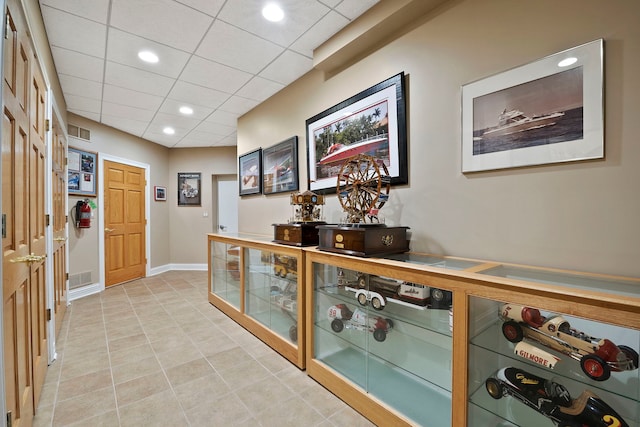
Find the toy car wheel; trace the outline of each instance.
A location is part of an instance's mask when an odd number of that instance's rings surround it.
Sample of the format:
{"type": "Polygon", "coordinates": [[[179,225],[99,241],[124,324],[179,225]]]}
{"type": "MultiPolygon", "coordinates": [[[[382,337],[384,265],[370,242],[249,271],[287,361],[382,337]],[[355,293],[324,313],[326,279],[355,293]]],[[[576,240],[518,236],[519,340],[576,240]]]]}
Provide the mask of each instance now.
{"type": "Polygon", "coordinates": [[[342,331],[344,327],[344,326],[343,322],[339,319],[334,319],[331,323],[331,327],[334,332],[338,333],[342,331]]]}
{"type": "Polygon", "coordinates": [[[592,354],[589,354],[582,357],[580,364],[583,371],[587,376],[594,380],[599,381],[603,381],[607,380],[610,376],[610,368],[603,359],[596,355],[592,354]]]}
{"type": "Polygon", "coordinates": [[[392,329],[394,325],[394,323],[392,319],[385,319],[386,323],[387,323],[388,329],[392,329]]]}
{"type": "Polygon", "coordinates": [[[373,297],[371,301],[371,304],[374,309],[378,310],[382,310],[384,307],[380,299],[376,297],[373,297]]]}
{"type": "Polygon", "coordinates": [[[381,342],[385,341],[386,337],[386,332],[382,329],[375,329],[373,332],[374,339],[379,342],[381,342]]]}
{"type": "Polygon", "coordinates": [[[501,383],[497,380],[493,378],[488,378],[485,382],[485,386],[487,391],[492,398],[496,399],[500,399],[503,395],[503,389],[501,383]]]}
{"type": "Polygon", "coordinates": [[[502,324],[502,330],[503,334],[508,341],[515,343],[522,341],[524,336],[522,328],[517,322],[513,321],[508,321],[502,324]]]}
{"type": "Polygon", "coordinates": [[[270,287],[270,291],[273,293],[274,292],[280,293],[280,289],[279,287],[274,285],[270,287]]]}
{"type": "Polygon", "coordinates": [[[292,342],[297,342],[298,335],[297,332],[297,327],[296,325],[292,325],[289,329],[289,336],[292,342]]]}
{"type": "Polygon", "coordinates": [[[639,367],[639,357],[638,352],[637,352],[633,349],[627,346],[623,345],[619,345],[618,348],[624,353],[627,358],[627,359],[632,361],[633,365],[632,369],[635,369],[639,367]]]}
{"type": "Polygon", "coordinates": [[[357,297],[358,302],[363,306],[365,306],[367,302],[367,299],[366,294],[362,293],[360,293],[357,297]]]}

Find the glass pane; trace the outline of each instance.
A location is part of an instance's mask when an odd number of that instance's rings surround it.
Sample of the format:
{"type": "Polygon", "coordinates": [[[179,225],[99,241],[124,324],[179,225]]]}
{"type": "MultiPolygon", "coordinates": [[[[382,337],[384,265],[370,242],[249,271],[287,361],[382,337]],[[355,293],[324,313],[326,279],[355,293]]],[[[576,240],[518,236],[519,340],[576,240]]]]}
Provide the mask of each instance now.
{"type": "Polygon", "coordinates": [[[228,302],[239,309],[240,305],[240,248],[235,246],[220,242],[211,241],[212,248],[211,253],[211,280],[211,292],[228,302]]]}

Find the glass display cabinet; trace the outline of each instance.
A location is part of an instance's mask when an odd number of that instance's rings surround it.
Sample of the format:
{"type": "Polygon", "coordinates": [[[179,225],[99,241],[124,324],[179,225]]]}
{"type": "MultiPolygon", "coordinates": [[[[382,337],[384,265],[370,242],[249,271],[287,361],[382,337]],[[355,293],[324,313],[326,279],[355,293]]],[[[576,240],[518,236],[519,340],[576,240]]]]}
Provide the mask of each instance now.
{"type": "Polygon", "coordinates": [[[418,254],[401,254],[382,259],[356,258],[308,249],[305,256],[307,265],[307,373],[377,425],[472,426],[640,426],[640,376],[638,368],[638,352],[640,348],[640,279],[615,277],[418,254]]]}
{"type": "Polygon", "coordinates": [[[304,270],[303,251],[298,248],[271,243],[269,237],[241,235],[231,236],[227,235],[209,234],[209,302],[218,308],[300,368],[304,368],[304,318],[303,312],[304,290],[303,284],[304,270]]]}

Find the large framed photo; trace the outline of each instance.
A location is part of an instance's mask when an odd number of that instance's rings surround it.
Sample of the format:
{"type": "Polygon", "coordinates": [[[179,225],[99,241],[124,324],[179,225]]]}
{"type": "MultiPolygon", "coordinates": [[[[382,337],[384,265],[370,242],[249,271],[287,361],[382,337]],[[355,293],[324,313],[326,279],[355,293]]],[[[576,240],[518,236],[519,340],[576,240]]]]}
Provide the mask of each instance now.
{"type": "Polygon", "coordinates": [[[261,193],[262,173],[262,168],[261,149],[256,150],[239,156],[239,195],[241,196],[261,193]]]}
{"type": "Polygon", "coordinates": [[[388,170],[392,184],[404,184],[408,182],[406,120],[404,85],[404,73],[400,73],[328,109],[306,121],[309,190],[322,194],[334,191],[338,184],[337,176],[342,166],[348,158],[360,154],[367,154],[384,163],[388,170]]]}
{"type": "Polygon", "coordinates": [[[201,206],[201,173],[191,172],[178,172],[178,206],[201,206]]]}
{"type": "Polygon", "coordinates": [[[462,89],[462,172],[470,172],[600,158],[604,158],[603,65],[603,40],[600,39],[466,85],[462,89]]]}
{"type": "Polygon", "coordinates": [[[271,147],[262,150],[262,178],[263,194],[270,194],[282,192],[286,192],[298,190],[298,157],[297,153],[298,137],[294,136],[271,147]]]}
{"type": "Polygon", "coordinates": [[[70,147],[68,149],[68,194],[92,197],[96,197],[97,193],[96,185],[98,153],[86,151],[70,147]]]}

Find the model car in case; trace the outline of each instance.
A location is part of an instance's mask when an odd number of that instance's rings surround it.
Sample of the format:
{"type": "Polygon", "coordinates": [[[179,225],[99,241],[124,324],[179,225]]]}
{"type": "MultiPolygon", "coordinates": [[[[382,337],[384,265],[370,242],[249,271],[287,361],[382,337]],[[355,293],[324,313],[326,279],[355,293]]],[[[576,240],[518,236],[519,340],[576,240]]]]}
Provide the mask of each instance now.
{"type": "Polygon", "coordinates": [[[345,329],[351,329],[372,332],[375,340],[381,342],[385,341],[387,335],[393,327],[393,323],[391,319],[387,319],[377,316],[372,316],[363,311],[358,308],[354,310],[350,310],[346,304],[337,304],[328,308],[327,315],[328,319],[331,320],[331,327],[334,332],[338,333],[345,329]]]}
{"type": "Polygon", "coordinates": [[[593,380],[604,381],[608,379],[612,371],[617,372],[638,369],[638,353],[632,348],[622,345],[618,346],[608,339],[596,338],[572,328],[567,320],[559,315],[542,316],[538,309],[514,304],[502,304],[500,311],[500,316],[503,321],[502,331],[507,340],[516,343],[528,338],[556,351],[565,354],[578,361],[584,373],[593,380]]]}
{"type": "Polygon", "coordinates": [[[571,398],[569,391],[562,385],[514,367],[507,367],[499,370],[485,382],[487,392],[495,399],[499,399],[506,395],[514,398],[547,417],[560,427],[610,427],[615,426],[622,427],[629,426],[615,410],[591,391],[585,390],[575,399],[571,398]]]}

